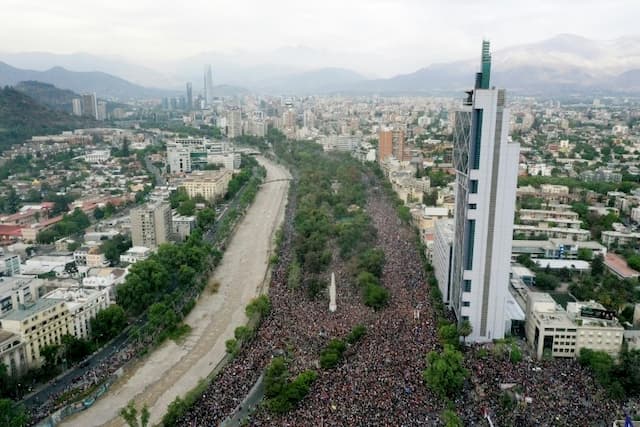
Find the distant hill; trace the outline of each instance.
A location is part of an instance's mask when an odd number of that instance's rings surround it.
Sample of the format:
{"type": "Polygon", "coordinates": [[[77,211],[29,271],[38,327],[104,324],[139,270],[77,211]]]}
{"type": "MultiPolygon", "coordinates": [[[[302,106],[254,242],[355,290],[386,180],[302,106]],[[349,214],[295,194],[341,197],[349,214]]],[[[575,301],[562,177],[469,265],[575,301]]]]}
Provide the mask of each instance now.
{"type": "MultiPolygon", "coordinates": [[[[62,67],[68,70],[83,72],[101,71],[124,79],[133,83],[145,86],[164,88],[176,86],[176,82],[162,73],[151,69],[144,65],[134,64],[121,57],[115,56],[100,56],[82,52],[67,54],[60,54],[45,52],[20,52],[14,53],[0,52],[0,60],[15,67],[23,69],[44,71],[56,66],[62,67]]],[[[177,86],[181,87],[185,84],[180,80],[177,86]]]]}
{"type": "Polygon", "coordinates": [[[0,86],[15,85],[23,81],[38,81],[52,84],[60,88],[80,93],[96,93],[98,97],[123,101],[138,98],[149,98],[171,96],[176,92],[166,90],[142,87],[115,76],[101,72],[80,72],[70,71],[60,67],[54,67],[45,71],[26,70],[13,67],[0,61],[0,86]]]}
{"type": "MultiPolygon", "coordinates": [[[[537,43],[516,46],[492,52],[492,84],[518,93],[531,94],[604,93],[640,93],[640,37],[627,37],[606,41],[592,40],[569,34],[562,34],[537,43]]],[[[431,65],[412,73],[400,75],[387,79],[368,80],[346,88],[353,92],[398,93],[414,93],[459,92],[473,85],[475,72],[479,69],[479,58],[431,65]]]]}
{"type": "Polygon", "coordinates": [[[256,86],[259,90],[281,94],[306,94],[325,93],[340,87],[349,86],[365,80],[363,76],[353,71],[340,68],[324,68],[315,70],[291,74],[278,78],[274,78],[257,83],[256,86]]]}
{"type": "Polygon", "coordinates": [[[72,112],[72,99],[81,97],[76,93],[67,89],[60,89],[51,84],[34,81],[26,81],[17,83],[13,88],[23,93],[31,98],[38,103],[51,109],[65,112],[71,114],[72,112]]]}
{"type": "MultiPolygon", "coordinates": [[[[62,111],[71,114],[72,112],[72,99],[82,96],[68,89],[61,89],[51,84],[35,81],[26,81],[20,82],[13,87],[31,98],[38,103],[54,110],[62,111]]],[[[114,108],[127,106],[125,104],[107,101],[107,111],[111,112],[114,108]]]]}
{"type": "Polygon", "coordinates": [[[41,105],[25,94],[11,87],[0,88],[0,152],[14,144],[21,143],[35,135],[58,133],[62,131],[95,126],[99,123],[86,117],[77,117],[60,111],[56,111],[41,105]]]}

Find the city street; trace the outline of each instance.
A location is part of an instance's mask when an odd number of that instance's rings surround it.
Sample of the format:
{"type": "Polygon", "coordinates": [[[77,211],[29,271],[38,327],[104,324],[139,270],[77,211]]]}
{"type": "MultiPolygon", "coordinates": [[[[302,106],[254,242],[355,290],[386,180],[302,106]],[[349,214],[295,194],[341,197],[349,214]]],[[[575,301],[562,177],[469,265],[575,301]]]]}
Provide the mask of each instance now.
{"type": "MultiPolygon", "coordinates": [[[[225,354],[225,341],[233,337],[233,330],[247,320],[243,309],[256,294],[265,279],[275,232],[283,219],[289,183],[284,180],[264,185],[238,227],[228,246],[221,263],[210,280],[220,282],[219,292],[212,294],[206,289],[196,306],[185,320],[192,328],[190,334],[179,344],[169,341],[137,363],[108,392],[89,409],[66,420],[60,425],[69,426],[101,426],[125,426],[117,412],[133,398],[138,408],[146,403],[151,413],[151,424],[159,423],[169,405],[178,395],[182,396],[196,385],[200,379],[206,377],[225,354]]],[[[258,161],[268,169],[265,181],[290,177],[288,172],[281,166],[258,156],[258,161]]]]}

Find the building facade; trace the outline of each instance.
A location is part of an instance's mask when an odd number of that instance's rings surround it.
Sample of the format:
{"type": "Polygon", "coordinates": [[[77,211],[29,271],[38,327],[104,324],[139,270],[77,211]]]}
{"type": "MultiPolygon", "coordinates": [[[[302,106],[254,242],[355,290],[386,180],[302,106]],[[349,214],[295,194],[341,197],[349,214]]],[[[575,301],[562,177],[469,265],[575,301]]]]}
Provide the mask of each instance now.
{"type": "Polygon", "coordinates": [[[173,239],[178,242],[185,241],[196,227],[196,216],[186,216],[174,214],[172,218],[172,225],[173,239]]]}
{"type": "Polygon", "coordinates": [[[7,331],[0,330],[0,362],[6,366],[8,376],[16,377],[26,371],[26,353],[24,344],[17,335],[7,331]]]}
{"type": "Polygon", "coordinates": [[[0,319],[0,328],[18,336],[25,346],[26,365],[30,367],[39,367],[43,362],[40,351],[44,346],[61,344],[63,335],[70,334],[69,325],[69,312],[63,300],[49,299],[41,299],[30,304],[22,306],[10,312],[0,319]]]}
{"type": "Polygon", "coordinates": [[[155,202],[133,209],[130,214],[131,224],[132,246],[144,246],[150,248],[154,248],[170,240],[171,232],[171,209],[169,204],[165,202],[155,202]]]}
{"type": "Polygon", "coordinates": [[[0,256],[0,276],[12,276],[19,275],[21,271],[20,263],[21,265],[20,255],[14,254],[5,254],[0,256]]]}
{"type": "Polygon", "coordinates": [[[213,201],[224,196],[227,190],[232,174],[229,170],[220,170],[216,171],[201,171],[195,172],[190,175],[182,182],[181,186],[184,187],[190,198],[193,198],[199,195],[209,201],[213,201]]]}
{"type": "Polygon", "coordinates": [[[505,311],[509,280],[511,249],[519,155],[519,145],[508,140],[509,112],[505,104],[505,90],[489,88],[491,61],[488,41],[483,41],[481,72],[477,74],[475,88],[469,92],[462,109],[456,113],[454,123],[454,158],[456,174],[455,239],[453,245],[452,279],[450,304],[459,321],[469,320],[474,330],[467,340],[471,342],[485,342],[504,337],[507,321],[505,311]]]}
{"type": "Polygon", "coordinates": [[[624,329],[618,322],[613,313],[605,310],[603,306],[594,302],[568,302],[566,311],[557,304],[548,293],[529,292],[527,297],[526,334],[528,342],[538,359],[546,355],[564,358],[571,358],[579,356],[581,348],[586,348],[596,351],[602,351],[614,357],[619,354],[623,340],[624,329]]]}
{"type": "Polygon", "coordinates": [[[59,288],[44,296],[43,299],[63,300],[67,309],[69,314],[68,319],[69,323],[67,327],[70,334],[78,338],[88,338],[90,334],[90,320],[96,317],[98,312],[108,307],[110,303],[109,293],[107,289],[100,290],[85,288],[59,288]]]}
{"type": "Polygon", "coordinates": [[[447,304],[450,302],[451,294],[451,274],[454,233],[454,223],[452,219],[440,219],[435,222],[435,237],[432,249],[432,263],[438,284],[443,297],[443,301],[447,304]]]}

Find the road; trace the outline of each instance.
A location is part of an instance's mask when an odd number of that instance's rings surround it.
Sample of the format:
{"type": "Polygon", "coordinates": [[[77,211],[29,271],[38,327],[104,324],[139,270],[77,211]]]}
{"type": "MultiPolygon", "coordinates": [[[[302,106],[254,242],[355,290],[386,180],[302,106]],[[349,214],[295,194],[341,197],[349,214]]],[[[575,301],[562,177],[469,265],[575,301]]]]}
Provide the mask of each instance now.
{"type": "MultiPolygon", "coordinates": [[[[178,395],[182,396],[196,385],[200,379],[206,377],[225,354],[225,341],[233,337],[233,330],[246,322],[245,307],[257,293],[264,280],[269,264],[270,252],[273,246],[275,232],[283,220],[289,183],[283,181],[265,184],[258,193],[254,202],[240,223],[225,252],[223,260],[209,280],[221,283],[218,292],[214,294],[205,291],[185,321],[192,329],[188,337],[178,344],[170,340],[140,361],[101,398],[89,409],[66,420],[60,425],[67,426],[125,426],[124,422],[118,415],[118,411],[134,398],[138,408],[146,403],[151,413],[151,424],[159,423],[169,405],[178,395]]],[[[266,180],[289,178],[288,172],[281,166],[258,156],[258,160],[267,170],[266,180]]]]}

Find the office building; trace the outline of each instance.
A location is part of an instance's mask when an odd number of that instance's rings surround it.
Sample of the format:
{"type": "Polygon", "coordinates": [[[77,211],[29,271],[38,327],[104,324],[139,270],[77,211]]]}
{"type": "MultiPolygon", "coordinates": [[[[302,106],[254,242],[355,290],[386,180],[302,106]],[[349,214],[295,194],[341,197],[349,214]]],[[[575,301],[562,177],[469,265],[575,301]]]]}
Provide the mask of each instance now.
{"type": "Polygon", "coordinates": [[[379,132],[378,149],[378,161],[381,162],[392,156],[393,152],[393,145],[392,130],[384,130],[379,132]]]}
{"type": "Polygon", "coordinates": [[[541,358],[546,355],[555,357],[570,358],[577,357],[583,347],[596,351],[602,351],[614,357],[620,353],[623,338],[624,328],[619,324],[614,312],[605,310],[603,306],[595,302],[569,302],[565,311],[548,293],[528,292],[526,310],[526,331],[527,341],[532,348],[537,358],[541,358]]]}
{"type": "Polygon", "coordinates": [[[171,234],[171,209],[169,203],[158,201],[160,202],[149,203],[141,207],[132,209],[130,214],[131,224],[132,246],[144,246],[150,248],[155,248],[161,244],[169,242],[171,234]]]}
{"type": "Polygon", "coordinates": [[[95,93],[91,94],[86,94],[82,95],[82,114],[93,118],[98,120],[98,107],[96,95],[95,93]]]}
{"type": "Polygon", "coordinates": [[[26,365],[31,368],[38,367],[44,362],[40,352],[43,347],[50,345],[58,345],[62,343],[62,336],[72,333],[69,329],[69,312],[63,299],[43,299],[20,306],[6,314],[0,320],[0,328],[17,336],[24,344],[26,365]]]}
{"type": "Polygon", "coordinates": [[[15,254],[0,254],[0,277],[5,276],[12,276],[19,275],[21,271],[20,265],[21,263],[19,255],[15,254]]]}
{"type": "Polygon", "coordinates": [[[192,85],[190,82],[186,83],[186,106],[188,110],[192,110],[193,108],[193,96],[192,85]]]}
{"type": "Polygon", "coordinates": [[[147,259],[152,253],[151,249],[146,247],[134,246],[127,250],[124,254],[120,255],[120,261],[124,263],[133,264],[140,261],[147,259]]]}
{"type": "Polygon", "coordinates": [[[401,162],[411,160],[405,144],[405,135],[403,131],[398,129],[388,129],[379,131],[379,143],[378,147],[379,151],[379,161],[383,161],[392,156],[401,162]]]}
{"type": "Polygon", "coordinates": [[[102,121],[107,120],[108,116],[107,115],[107,103],[103,101],[99,101],[97,104],[97,108],[96,119],[102,121]]]}
{"type": "Polygon", "coordinates": [[[456,172],[456,196],[451,290],[450,303],[459,321],[469,320],[474,331],[467,339],[471,342],[486,342],[504,337],[508,321],[505,310],[508,289],[519,154],[519,145],[508,140],[509,112],[505,105],[505,90],[490,88],[491,59],[488,41],[484,41],[482,49],[481,72],[477,74],[474,90],[469,91],[460,111],[456,112],[454,123],[454,160],[456,172]]]}
{"type": "Polygon", "coordinates": [[[187,216],[176,214],[172,215],[172,225],[173,239],[178,242],[182,242],[186,240],[194,229],[196,228],[196,216],[187,216]]]}
{"type": "Polygon", "coordinates": [[[227,115],[228,119],[227,121],[228,125],[227,130],[227,137],[232,138],[242,136],[242,113],[239,107],[234,107],[229,110],[227,115]]]}
{"type": "Polygon", "coordinates": [[[82,288],[59,288],[49,293],[43,297],[43,300],[48,299],[56,301],[63,300],[68,312],[68,323],[67,327],[69,334],[79,338],[87,339],[90,334],[90,320],[96,316],[98,312],[108,307],[110,303],[109,293],[107,289],[97,290],[98,289],[82,288]]]}
{"type": "Polygon", "coordinates": [[[228,188],[228,185],[232,177],[231,171],[224,169],[223,170],[203,171],[194,172],[187,177],[181,184],[185,189],[191,199],[199,195],[210,201],[214,201],[224,196],[228,188]]]}
{"type": "Polygon", "coordinates": [[[239,153],[234,153],[230,145],[225,141],[215,140],[211,140],[204,138],[179,138],[167,143],[167,161],[171,174],[186,173],[196,170],[203,169],[208,164],[219,164],[228,169],[236,169],[240,167],[241,158],[239,153]]]}
{"type": "Polygon", "coordinates": [[[213,102],[213,87],[212,72],[211,65],[206,65],[204,73],[204,100],[207,107],[211,106],[213,102]]]}
{"type": "Polygon", "coordinates": [[[29,276],[14,276],[10,277],[0,277],[0,316],[1,316],[22,305],[30,304],[38,299],[44,285],[44,280],[29,276]]]}
{"type": "Polygon", "coordinates": [[[82,100],[79,98],[75,98],[73,99],[72,100],[72,111],[73,115],[77,116],[81,116],[82,114],[82,100]]]}

